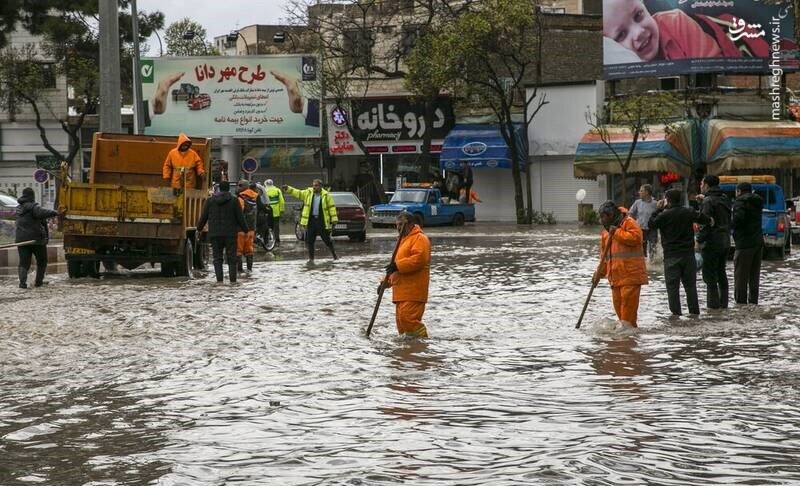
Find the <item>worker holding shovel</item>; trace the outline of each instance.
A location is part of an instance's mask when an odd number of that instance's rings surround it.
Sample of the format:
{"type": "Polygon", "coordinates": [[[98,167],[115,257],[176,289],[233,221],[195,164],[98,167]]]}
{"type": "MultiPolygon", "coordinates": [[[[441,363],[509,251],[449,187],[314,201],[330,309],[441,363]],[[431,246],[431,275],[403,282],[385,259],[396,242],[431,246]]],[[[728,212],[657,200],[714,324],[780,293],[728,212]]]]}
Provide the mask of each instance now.
{"type": "Polygon", "coordinates": [[[643,247],[643,233],[637,223],[629,216],[624,208],[617,207],[613,201],[606,201],[599,209],[600,220],[604,227],[601,237],[600,253],[604,256],[593,276],[593,285],[596,286],[602,276],[606,276],[612,289],[613,305],[618,318],[621,322],[637,328],[637,319],[641,286],[648,283],[643,247]]]}
{"type": "Polygon", "coordinates": [[[392,288],[392,299],[396,307],[396,325],[400,335],[410,337],[427,337],[427,330],[422,320],[428,296],[430,277],[431,246],[428,238],[416,223],[413,214],[403,210],[396,218],[396,225],[399,235],[399,239],[395,255],[390,264],[386,266],[386,275],[377,289],[380,296],[385,288],[392,288]]]}

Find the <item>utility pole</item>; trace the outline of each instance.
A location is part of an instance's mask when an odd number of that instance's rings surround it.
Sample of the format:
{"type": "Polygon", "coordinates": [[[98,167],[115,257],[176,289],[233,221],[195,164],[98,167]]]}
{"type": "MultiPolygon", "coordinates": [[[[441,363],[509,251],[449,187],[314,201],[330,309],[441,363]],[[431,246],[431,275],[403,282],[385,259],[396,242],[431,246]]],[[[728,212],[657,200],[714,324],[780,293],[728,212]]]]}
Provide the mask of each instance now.
{"type": "Polygon", "coordinates": [[[121,133],[121,101],[119,43],[118,0],[99,0],[99,16],[100,76],[100,131],[121,133]]]}
{"type": "Polygon", "coordinates": [[[139,134],[143,133],[145,124],[144,111],[142,104],[141,69],[139,42],[138,15],[136,0],[131,0],[131,7],[133,44],[133,97],[134,119],[134,134],[139,134]]]}

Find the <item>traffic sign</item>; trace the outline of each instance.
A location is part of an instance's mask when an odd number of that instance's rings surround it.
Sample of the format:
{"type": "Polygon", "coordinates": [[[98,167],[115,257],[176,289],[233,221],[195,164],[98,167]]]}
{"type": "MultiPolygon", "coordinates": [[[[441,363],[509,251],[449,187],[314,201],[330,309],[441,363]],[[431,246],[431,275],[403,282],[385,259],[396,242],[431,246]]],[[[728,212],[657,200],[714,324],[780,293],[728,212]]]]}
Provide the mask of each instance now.
{"type": "Polygon", "coordinates": [[[248,174],[254,173],[257,169],[259,164],[257,159],[249,157],[242,161],[242,171],[248,174]]]}
{"type": "Polygon", "coordinates": [[[36,169],[33,174],[33,177],[36,182],[40,184],[44,184],[44,183],[48,182],[50,176],[48,171],[44,169],[36,169]]]}

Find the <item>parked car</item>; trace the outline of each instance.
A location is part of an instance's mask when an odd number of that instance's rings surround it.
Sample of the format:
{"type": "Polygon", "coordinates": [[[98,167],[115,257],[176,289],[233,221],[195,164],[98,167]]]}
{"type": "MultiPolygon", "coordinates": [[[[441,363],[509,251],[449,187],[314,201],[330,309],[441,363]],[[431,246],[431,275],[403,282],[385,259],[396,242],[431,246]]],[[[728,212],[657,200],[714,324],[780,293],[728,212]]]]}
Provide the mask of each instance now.
{"type": "MultiPolygon", "coordinates": [[[[330,192],[337,210],[338,221],[332,228],[331,237],[346,236],[351,240],[361,242],[366,241],[366,213],[362,204],[356,195],[351,192],[330,192]]],[[[305,231],[302,230],[299,224],[299,215],[302,211],[302,205],[296,218],[295,233],[298,240],[305,241],[305,231]]]]}
{"type": "Polygon", "coordinates": [[[210,107],[211,103],[211,97],[206,93],[202,93],[193,98],[192,98],[187,101],[187,105],[190,110],[199,110],[210,107]]]}
{"type": "Polygon", "coordinates": [[[370,210],[370,221],[373,227],[388,227],[393,226],[397,215],[404,210],[413,213],[421,226],[443,225],[451,224],[455,226],[461,226],[466,221],[475,221],[475,212],[474,205],[470,204],[452,203],[447,198],[443,198],[439,190],[424,184],[410,184],[405,187],[397,190],[393,195],[389,203],[373,206],[370,210]]]}
{"type": "Polygon", "coordinates": [[[758,194],[763,199],[762,224],[762,229],[764,240],[764,257],[773,256],[782,260],[791,252],[791,228],[782,187],[775,184],[775,176],[762,175],[760,176],[720,176],[720,189],[725,192],[731,201],[735,200],[735,187],[740,182],[750,182],[754,193],[758,194]]]}
{"type": "Polygon", "coordinates": [[[6,194],[0,193],[0,219],[16,219],[16,209],[18,205],[17,199],[13,197],[6,194]]]}

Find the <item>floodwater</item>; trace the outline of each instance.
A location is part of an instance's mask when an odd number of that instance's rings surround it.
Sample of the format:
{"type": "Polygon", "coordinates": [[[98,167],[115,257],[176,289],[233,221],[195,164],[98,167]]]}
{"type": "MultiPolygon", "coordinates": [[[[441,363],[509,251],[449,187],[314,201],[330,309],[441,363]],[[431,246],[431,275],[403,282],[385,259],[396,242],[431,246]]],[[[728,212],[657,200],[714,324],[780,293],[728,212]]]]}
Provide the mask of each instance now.
{"type": "Polygon", "coordinates": [[[799,257],[764,264],[761,304],[758,308],[739,307],[694,319],[669,320],[662,273],[656,268],[642,294],[639,331],[631,336],[606,331],[612,315],[609,287],[598,287],[581,330],[574,329],[597,258],[597,230],[560,226],[521,231],[511,226],[477,226],[431,230],[433,249],[431,296],[425,317],[432,338],[417,343],[397,339],[391,303],[385,300],[370,340],[363,336],[376,299],[375,288],[394,245],[389,232],[375,233],[364,245],[338,241],[342,259],[332,265],[320,244],[316,265],[308,266],[294,241],[281,248],[283,258],[257,264],[255,273],[236,286],[214,284],[212,274],[189,279],[165,279],[145,272],[73,281],[55,274],[44,289],[18,290],[12,278],[0,279],[3,289],[0,322],[0,484],[94,485],[139,484],[180,485],[302,485],[319,484],[382,485],[657,484],[662,485],[800,484],[800,320],[799,257]]]}

